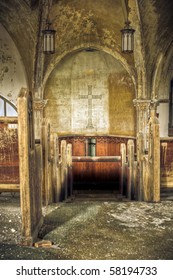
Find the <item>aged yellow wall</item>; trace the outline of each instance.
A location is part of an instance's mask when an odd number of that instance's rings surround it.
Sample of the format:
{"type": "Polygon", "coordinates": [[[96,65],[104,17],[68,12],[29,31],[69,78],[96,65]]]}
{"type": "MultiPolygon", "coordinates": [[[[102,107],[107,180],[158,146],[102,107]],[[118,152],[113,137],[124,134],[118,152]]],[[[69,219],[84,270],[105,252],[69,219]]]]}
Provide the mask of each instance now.
{"type": "Polygon", "coordinates": [[[51,131],[60,134],[74,134],[97,135],[118,135],[135,136],[135,111],[133,103],[134,96],[134,87],[130,77],[119,61],[110,55],[101,51],[88,51],[84,50],[72,54],[62,60],[54,69],[47,82],[45,89],[44,98],[48,101],[44,112],[44,116],[51,125],[51,131]]]}
{"type": "Polygon", "coordinates": [[[133,105],[133,99],[135,99],[134,87],[133,86],[132,81],[130,77],[127,72],[124,72],[120,73],[114,73],[110,74],[108,78],[109,92],[109,114],[110,130],[110,134],[122,135],[131,136],[135,136],[135,109],[133,105]]]}

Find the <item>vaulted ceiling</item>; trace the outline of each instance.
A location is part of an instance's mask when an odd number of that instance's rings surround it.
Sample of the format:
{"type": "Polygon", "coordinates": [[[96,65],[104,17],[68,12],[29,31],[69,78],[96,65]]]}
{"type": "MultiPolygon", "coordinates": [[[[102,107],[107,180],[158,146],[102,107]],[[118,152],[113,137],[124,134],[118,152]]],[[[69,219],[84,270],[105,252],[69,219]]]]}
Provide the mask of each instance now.
{"type": "MultiPolygon", "coordinates": [[[[79,47],[86,46],[87,42],[93,43],[93,45],[102,45],[105,51],[111,52],[115,52],[121,56],[130,65],[135,68],[137,59],[131,55],[125,55],[121,54],[121,39],[120,30],[123,28],[126,15],[125,6],[127,0],[60,0],[52,1],[52,9],[49,11],[51,19],[53,19],[53,26],[56,30],[56,56],[60,57],[79,47]]],[[[173,34],[172,30],[173,22],[173,1],[167,0],[129,0],[128,4],[131,9],[130,14],[131,25],[137,30],[136,35],[136,42],[141,48],[141,53],[143,56],[147,74],[149,80],[155,70],[159,55],[163,56],[164,60],[167,65],[162,64],[162,68],[166,71],[170,69],[170,65],[172,61],[170,58],[173,53],[173,34]],[[169,55],[169,59],[166,59],[169,55]]],[[[34,77],[30,72],[34,73],[36,65],[36,57],[39,53],[39,47],[40,29],[43,28],[43,7],[46,0],[0,0],[0,23],[2,24],[13,39],[19,51],[24,63],[27,72],[29,76],[30,84],[32,84],[34,77]]],[[[45,58],[45,68],[56,60],[55,56],[45,58]]]]}

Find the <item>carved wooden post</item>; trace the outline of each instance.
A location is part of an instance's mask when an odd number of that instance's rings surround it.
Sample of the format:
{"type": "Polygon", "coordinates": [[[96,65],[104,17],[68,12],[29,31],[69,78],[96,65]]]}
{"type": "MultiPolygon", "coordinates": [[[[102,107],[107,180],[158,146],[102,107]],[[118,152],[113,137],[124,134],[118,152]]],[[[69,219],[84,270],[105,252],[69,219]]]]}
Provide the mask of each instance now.
{"type": "Polygon", "coordinates": [[[34,132],[33,118],[32,101],[32,96],[28,94],[27,89],[22,89],[19,95],[18,100],[18,130],[19,152],[20,174],[20,197],[21,201],[22,223],[22,241],[24,245],[31,245],[36,239],[41,225],[43,221],[42,212],[41,186],[36,177],[37,176],[41,179],[39,162],[37,161],[41,160],[40,151],[40,146],[35,153],[34,132]]]}
{"type": "Polygon", "coordinates": [[[166,184],[167,186],[168,179],[167,181],[168,177],[166,176],[168,176],[166,164],[167,155],[168,147],[168,143],[166,142],[161,142],[161,155],[160,153],[161,160],[160,158],[161,164],[161,184],[162,186],[166,184]]]}
{"type": "Polygon", "coordinates": [[[61,180],[60,167],[59,150],[59,140],[56,134],[54,134],[54,150],[53,167],[53,180],[54,196],[54,202],[59,202],[61,199],[61,180]]]}
{"type": "Polygon", "coordinates": [[[124,195],[126,194],[126,189],[127,179],[125,167],[126,163],[126,145],[123,143],[122,142],[120,147],[121,159],[121,194],[124,195]]]}
{"type": "Polygon", "coordinates": [[[47,205],[53,201],[52,194],[52,181],[51,166],[51,162],[50,143],[50,124],[45,120],[43,120],[42,131],[42,140],[43,158],[43,204],[46,205],[47,205]]]}
{"type": "Polygon", "coordinates": [[[52,143],[52,188],[53,196],[53,200],[55,203],[56,191],[56,172],[57,160],[56,145],[56,134],[52,134],[54,135],[51,135],[52,143]]]}
{"type": "Polygon", "coordinates": [[[62,140],[61,143],[61,177],[62,193],[62,200],[67,199],[67,145],[65,140],[62,140]]]}
{"type": "Polygon", "coordinates": [[[68,144],[67,147],[67,160],[68,176],[68,195],[71,196],[72,196],[73,192],[73,180],[72,165],[72,144],[68,144]]]}
{"type": "Polygon", "coordinates": [[[144,201],[151,201],[151,194],[149,182],[150,175],[150,171],[149,160],[148,155],[144,155],[146,156],[143,156],[142,169],[143,173],[142,171],[143,188],[142,199],[144,201]]]}
{"type": "Polygon", "coordinates": [[[137,178],[138,172],[138,168],[137,161],[134,161],[134,199],[137,200],[138,198],[138,191],[137,184],[138,180],[137,182],[138,176],[137,178]]]}
{"type": "Polygon", "coordinates": [[[144,154],[144,137],[142,132],[139,132],[137,135],[137,179],[136,196],[137,200],[142,201],[143,201],[144,191],[144,187],[143,174],[144,170],[143,169],[144,154]]]}
{"type": "Polygon", "coordinates": [[[128,161],[129,173],[127,187],[127,195],[130,200],[133,199],[134,199],[134,141],[132,140],[128,140],[127,148],[128,150],[128,161]]]}
{"type": "Polygon", "coordinates": [[[167,151],[168,147],[168,143],[167,142],[163,142],[162,144],[161,142],[161,167],[164,167],[166,162],[167,151]]]}

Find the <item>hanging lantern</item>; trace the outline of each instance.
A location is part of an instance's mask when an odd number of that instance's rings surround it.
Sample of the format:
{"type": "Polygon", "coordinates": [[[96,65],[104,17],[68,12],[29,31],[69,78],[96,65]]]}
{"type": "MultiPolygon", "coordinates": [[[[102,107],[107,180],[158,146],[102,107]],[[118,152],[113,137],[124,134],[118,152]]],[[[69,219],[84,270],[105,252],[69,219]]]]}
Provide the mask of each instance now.
{"type": "Polygon", "coordinates": [[[47,28],[41,32],[43,32],[43,52],[46,54],[51,54],[55,53],[55,35],[56,31],[52,29],[48,28],[50,27],[50,23],[48,21],[47,24],[47,28]]]}
{"type": "Polygon", "coordinates": [[[135,30],[131,28],[130,23],[131,22],[127,21],[126,20],[124,29],[121,30],[122,38],[122,52],[127,53],[132,53],[134,49],[134,34],[135,30]]]}

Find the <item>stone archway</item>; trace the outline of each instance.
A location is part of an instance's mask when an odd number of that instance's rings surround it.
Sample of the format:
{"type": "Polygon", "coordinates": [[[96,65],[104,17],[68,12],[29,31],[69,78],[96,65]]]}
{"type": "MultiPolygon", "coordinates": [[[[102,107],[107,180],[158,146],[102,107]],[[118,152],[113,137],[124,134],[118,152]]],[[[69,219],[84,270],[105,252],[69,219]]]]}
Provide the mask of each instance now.
{"type": "MultiPolygon", "coordinates": [[[[135,109],[133,103],[135,96],[135,91],[133,82],[126,70],[114,57],[102,51],[91,48],[69,54],[55,67],[45,85],[44,98],[48,102],[44,110],[44,117],[50,124],[51,133],[56,133],[60,138],[67,137],[73,137],[73,156],[87,156],[86,145],[88,139],[94,138],[97,146],[95,156],[120,156],[120,143],[127,142],[128,137],[131,138],[135,137],[136,132],[135,127],[135,109]]],[[[98,182],[103,174],[103,170],[110,169],[105,173],[109,174],[107,180],[114,178],[113,181],[120,180],[120,163],[105,163],[104,168],[102,163],[96,164],[99,166],[86,167],[93,164],[83,164],[82,171],[80,166],[75,172],[80,172],[85,173],[84,169],[88,171],[90,169],[90,175],[86,175],[90,183],[91,176],[95,177],[98,182]],[[112,175],[114,172],[118,174],[112,175]]],[[[80,178],[77,173],[76,178],[80,178]]]]}

